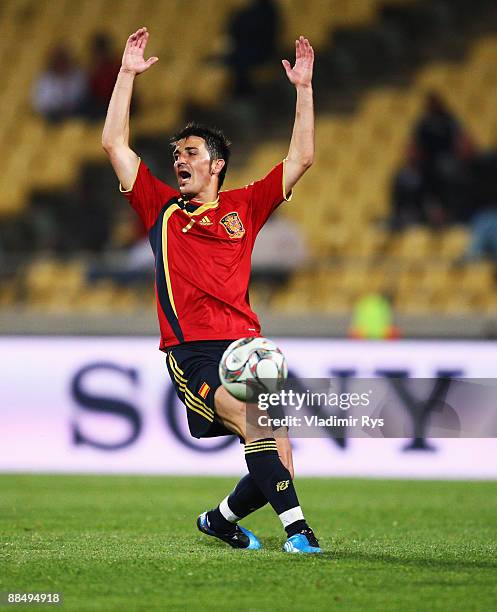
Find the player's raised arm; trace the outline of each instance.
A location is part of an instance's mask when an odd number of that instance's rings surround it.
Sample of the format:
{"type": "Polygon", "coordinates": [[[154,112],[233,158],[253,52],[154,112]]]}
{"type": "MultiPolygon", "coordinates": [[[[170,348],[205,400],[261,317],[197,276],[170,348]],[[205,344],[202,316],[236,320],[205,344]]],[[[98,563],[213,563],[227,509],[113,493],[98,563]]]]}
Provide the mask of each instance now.
{"type": "Polygon", "coordinates": [[[302,36],[296,42],[296,59],[293,68],[288,60],[281,60],[290,82],[295,86],[297,94],[295,119],[291,141],[285,165],[285,185],[288,193],[304,173],[312,165],[314,158],[314,118],[312,80],[314,56],[314,51],[308,40],[302,36]]]}
{"type": "Polygon", "coordinates": [[[110,101],[102,136],[102,145],[108,156],[122,186],[126,190],[131,189],[138,169],[139,159],[135,152],[129,148],[129,113],[132,93],[135,76],[145,71],[158,61],[158,57],[152,57],[147,60],[144,59],[144,52],[148,41],[149,35],[147,28],[142,27],[128,38],[122,60],[122,65],[110,101]]]}

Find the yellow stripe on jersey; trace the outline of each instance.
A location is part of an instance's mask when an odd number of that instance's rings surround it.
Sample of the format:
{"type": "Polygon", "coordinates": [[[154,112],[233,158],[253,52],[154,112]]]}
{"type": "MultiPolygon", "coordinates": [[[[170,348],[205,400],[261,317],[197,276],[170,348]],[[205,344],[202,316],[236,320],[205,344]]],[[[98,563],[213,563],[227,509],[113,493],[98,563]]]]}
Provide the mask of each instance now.
{"type": "Polygon", "coordinates": [[[192,216],[197,216],[203,213],[207,210],[213,209],[218,207],[219,203],[219,195],[218,197],[215,201],[203,204],[190,214],[192,216]]]}
{"type": "Polygon", "coordinates": [[[164,268],[166,279],[167,290],[169,299],[174,313],[176,317],[178,316],[175,305],[171,285],[168,262],[167,251],[167,227],[168,221],[171,216],[176,210],[180,210],[179,204],[172,204],[164,213],[162,228],[162,239],[163,261],[164,268]]]}
{"type": "Polygon", "coordinates": [[[185,233],[187,233],[192,226],[193,226],[195,222],[196,221],[192,219],[186,226],[182,228],[182,232],[185,233]]]}

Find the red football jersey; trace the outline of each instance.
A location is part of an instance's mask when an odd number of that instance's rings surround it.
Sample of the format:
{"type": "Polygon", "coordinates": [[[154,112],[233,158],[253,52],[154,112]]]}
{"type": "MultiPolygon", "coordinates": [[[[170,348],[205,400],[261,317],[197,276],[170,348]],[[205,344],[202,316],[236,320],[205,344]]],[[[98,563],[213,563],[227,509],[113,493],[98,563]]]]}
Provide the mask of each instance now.
{"type": "Polygon", "coordinates": [[[123,192],[146,226],[155,258],[155,286],[161,335],[160,350],[188,341],[235,339],[260,335],[260,322],[250,306],[248,293],[251,265],[251,256],[256,236],[271,213],[286,197],[284,182],[284,162],[280,163],[264,178],[240,189],[221,191],[215,202],[203,204],[185,200],[178,191],[154,177],[144,162],[140,161],[137,176],[131,190],[123,192]]]}

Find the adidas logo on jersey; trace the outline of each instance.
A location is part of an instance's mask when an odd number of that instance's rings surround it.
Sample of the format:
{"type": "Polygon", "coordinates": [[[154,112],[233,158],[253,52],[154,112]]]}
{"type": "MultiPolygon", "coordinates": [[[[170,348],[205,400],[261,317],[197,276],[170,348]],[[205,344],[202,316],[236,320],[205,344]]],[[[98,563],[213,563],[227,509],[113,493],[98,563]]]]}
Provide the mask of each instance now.
{"type": "Polygon", "coordinates": [[[203,217],[202,217],[199,223],[204,226],[211,225],[212,225],[212,223],[208,217],[209,216],[205,216],[203,217]]]}

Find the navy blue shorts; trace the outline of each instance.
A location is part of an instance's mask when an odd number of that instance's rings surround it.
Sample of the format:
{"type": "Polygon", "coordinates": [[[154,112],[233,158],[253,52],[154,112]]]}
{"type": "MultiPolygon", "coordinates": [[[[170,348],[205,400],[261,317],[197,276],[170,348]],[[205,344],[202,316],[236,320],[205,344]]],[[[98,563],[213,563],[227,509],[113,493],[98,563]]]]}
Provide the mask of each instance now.
{"type": "Polygon", "coordinates": [[[188,425],[192,436],[198,438],[233,435],[216,417],[214,409],[214,396],[217,389],[221,384],[218,371],[220,361],[224,352],[232,341],[207,341],[187,342],[166,350],[166,360],[169,373],[177,394],[187,409],[188,425]]]}

